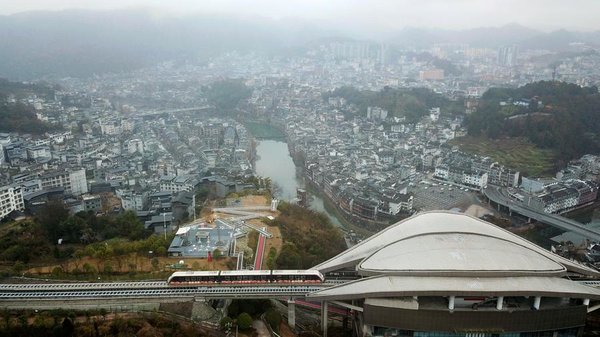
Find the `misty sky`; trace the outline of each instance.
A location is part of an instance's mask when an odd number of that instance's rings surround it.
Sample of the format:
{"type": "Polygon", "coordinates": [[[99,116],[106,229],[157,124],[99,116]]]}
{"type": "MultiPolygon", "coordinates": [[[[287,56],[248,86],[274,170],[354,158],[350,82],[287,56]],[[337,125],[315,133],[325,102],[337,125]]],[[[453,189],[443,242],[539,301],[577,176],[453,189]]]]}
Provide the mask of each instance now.
{"type": "Polygon", "coordinates": [[[297,18],[318,21],[329,26],[335,26],[341,29],[375,31],[390,31],[408,27],[444,28],[459,29],[487,26],[499,26],[511,23],[518,23],[529,27],[547,31],[563,28],[583,31],[600,30],[600,0],[15,0],[0,0],[0,14],[10,14],[32,10],[58,10],[75,8],[84,9],[102,9],[143,8],[150,9],[159,14],[185,15],[195,13],[211,13],[232,14],[246,16],[260,16],[275,19],[297,18]]]}

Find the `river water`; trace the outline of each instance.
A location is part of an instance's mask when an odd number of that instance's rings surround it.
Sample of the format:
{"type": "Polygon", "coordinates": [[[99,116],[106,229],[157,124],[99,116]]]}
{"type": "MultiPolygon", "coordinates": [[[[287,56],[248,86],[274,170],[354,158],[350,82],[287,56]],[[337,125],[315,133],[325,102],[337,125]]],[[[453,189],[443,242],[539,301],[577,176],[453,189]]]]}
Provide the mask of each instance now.
{"type": "MultiPolygon", "coordinates": [[[[287,143],[275,140],[260,140],[256,148],[257,157],[255,169],[257,175],[264,177],[269,177],[278,187],[276,198],[283,200],[290,201],[296,198],[296,189],[305,187],[304,179],[299,173],[289,153],[287,143]]],[[[327,215],[334,225],[342,227],[341,223],[334,214],[332,214],[325,209],[324,202],[320,196],[315,195],[311,195],[310,205],[310,209],[321,212],[327,215]]]]}

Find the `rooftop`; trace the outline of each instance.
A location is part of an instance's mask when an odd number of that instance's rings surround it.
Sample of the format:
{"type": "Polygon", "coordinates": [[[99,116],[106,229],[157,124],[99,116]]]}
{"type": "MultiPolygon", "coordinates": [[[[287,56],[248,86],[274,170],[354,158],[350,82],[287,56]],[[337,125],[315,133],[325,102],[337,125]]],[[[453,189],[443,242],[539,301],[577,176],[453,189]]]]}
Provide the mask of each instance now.
{"type": "Polygon", "coordinates": [[[513,242],[488,236],[470,233],[433,233],[411,237],[389,244],[363,260],[359,265],[359,269],[362,275],[386,273],[398,274],[454,275],[485,276],[489,274],[497,275],[504,274],[508,275],[563,274],[566,270],[564,266],[545,256],[513,242]]]}
{"type": "Polygon", "coordinates": [[[430,274],[467,274],[473,276],[483,273],[489,276],[517,272],[521,274],[564,274],[568,271],[588,276],[600,276],[599,272],[573,261],[567,260],[508,231],[480,219],[463,214],[447,211],[434,211],[421,213],[399,222],[385,229],[338,255],[314,267],[323,273],[346,268],[358,268],[361,274],[370,275],[380,272],[400,274],[407,272],[426,272],[430,274]]]}

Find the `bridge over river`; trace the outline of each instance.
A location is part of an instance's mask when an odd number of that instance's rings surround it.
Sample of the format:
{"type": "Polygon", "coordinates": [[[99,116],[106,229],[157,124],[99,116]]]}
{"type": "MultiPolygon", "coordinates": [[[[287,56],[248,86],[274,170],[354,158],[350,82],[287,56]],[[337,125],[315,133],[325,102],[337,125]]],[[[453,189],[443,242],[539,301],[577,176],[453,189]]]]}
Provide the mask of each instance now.
{"type": "Polygon", "coordinates": [[[517,200],[515,200],[508,196],[505,190],[497,186],[488,186],[482,190],[483,194],[491,201],[497,204],[508,208],[509,212],[514,212],[524,216],[558,228],[576,233],[593,241],[600,242],[600,231],[594,228],[590,228],[576,221],[554,214],[550,214],[530,207],[526,204],[517,200]]]}

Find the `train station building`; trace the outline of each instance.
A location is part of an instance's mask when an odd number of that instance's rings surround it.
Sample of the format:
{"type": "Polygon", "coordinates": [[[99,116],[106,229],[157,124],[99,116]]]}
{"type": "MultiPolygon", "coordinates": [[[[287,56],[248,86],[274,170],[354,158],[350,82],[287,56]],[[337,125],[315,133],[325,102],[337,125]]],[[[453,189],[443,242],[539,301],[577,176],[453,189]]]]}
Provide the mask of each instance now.
{"type": "Polygon", "coordinates": [[[359,336],[402,336],[469,337],[581,336],[587,313],[600,308],[600,290],[591,286],[592,281],[586,281],[600,276],[598,272],[578,263],[565,259],[510,232],[482,220],[459,213],[437,211],[418,214],[391,226],[368,239],[315,267],[324,274],[354,269],[362,278],[308,294],[308,300],[321,302],[325,337],[327,330],[328,306],[346,308],[354,320],[354,329],[359,336]]]}
{"type": "Polygon", "coordinates": [[[168,249],[169,256],[186,257],[206,258],[216,250],[218,249],[223,256],[229,256],[235,243],[234,229],[223,221],[219,221],[215,227],[209,227],[207,224],[203,223],[180,227],[177,232],[168,249]]]}

